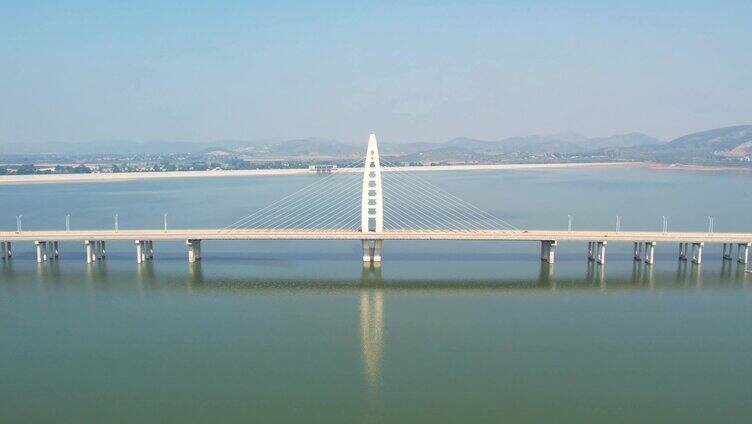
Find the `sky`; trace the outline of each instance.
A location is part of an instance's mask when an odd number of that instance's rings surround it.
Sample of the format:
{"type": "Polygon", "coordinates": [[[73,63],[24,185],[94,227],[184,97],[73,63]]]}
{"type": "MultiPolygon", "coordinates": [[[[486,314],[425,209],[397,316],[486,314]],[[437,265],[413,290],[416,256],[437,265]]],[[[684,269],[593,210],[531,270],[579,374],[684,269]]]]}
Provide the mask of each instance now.
{"type": "Polygon", "coordinates": [[[664,140],[715,127],[752,123],[752,2],[746,1],[428,1],[393,2],[195,1],[0,1],[0,143],[98,141],[189,141],[254,140],[320,137],[350,142],[365,141],[371,131],[390,142],[441,141],[460,136],[496,140],[507,136],[569,132],[598,136],[640,131],[664,140]]]}

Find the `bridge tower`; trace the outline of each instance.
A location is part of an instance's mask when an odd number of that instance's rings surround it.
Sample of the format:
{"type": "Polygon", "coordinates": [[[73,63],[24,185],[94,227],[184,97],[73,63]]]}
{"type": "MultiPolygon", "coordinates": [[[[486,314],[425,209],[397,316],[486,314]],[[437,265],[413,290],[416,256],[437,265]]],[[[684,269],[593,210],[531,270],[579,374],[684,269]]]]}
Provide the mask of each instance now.
{"type": "MultiPolygon", "coordinates": [[[[382,185],[380,163],[378,148],[375,134],[370,134],[365,158],[362,190],[361,209],[361,232],[374,232],[379,233],[383,232],[383,208],[382,185]]],[[[364,239],[362,242],[364,262],[381,262],[381,240],[370,240],[364,239]]]]}

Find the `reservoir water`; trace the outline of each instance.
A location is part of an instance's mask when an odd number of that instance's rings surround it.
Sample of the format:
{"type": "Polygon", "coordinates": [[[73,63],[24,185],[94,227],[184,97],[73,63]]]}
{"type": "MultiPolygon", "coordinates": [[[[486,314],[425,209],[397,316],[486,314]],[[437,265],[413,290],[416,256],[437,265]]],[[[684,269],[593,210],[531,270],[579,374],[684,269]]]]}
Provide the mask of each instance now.
{"type": "MultiPolygon", "coordinates": [[[[363,269],[358,242],[205,242],[201,263],[187,264],[184,243],[155,243],[155,261],[136,265],[133,242],[109,243],[107,260],[87,266],[81,244],[62,243],[60,261],[37,265],[30,244],[16,244],[13,260],[0,263],[0,422],[163,421],[348,422],[581,421],[739,421],[752,419],[752,291],[745,267],[721,259],[721,246],[707,245],[701,267],[677,261],[678,245],[657,245],[655,266],[633,263],[630,244],[609,243],[605,267],[587,263],[584,243],[560,243],[555,265],[540,264],[538,243],[460,242],[385,242],[381,267],[363,269]]],[[[752,231],[752,173],[631,169],[544,170],[425,173],[422,178],[521,228],[567,228],[567,214],[577,229],[613,229],[618,214],[624,230],[659,230],[666,215],[670,230],[706,231],[710,215],[716,231],[752,231]]],[[[166,212],[170,227],[222,227],[312,182],[313,175],[0,186],[0,228],[13,231],[19,214],[26,229],[62,229],[69,213],[72,228],[112,228],[115,213],[121,228],[161,227],[166,212]]]]}

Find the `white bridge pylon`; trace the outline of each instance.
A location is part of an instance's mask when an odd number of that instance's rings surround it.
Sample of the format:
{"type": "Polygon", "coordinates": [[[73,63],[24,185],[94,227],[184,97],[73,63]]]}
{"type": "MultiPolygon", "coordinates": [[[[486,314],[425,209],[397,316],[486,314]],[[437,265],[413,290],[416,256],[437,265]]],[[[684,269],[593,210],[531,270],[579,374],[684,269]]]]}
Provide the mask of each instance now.
{"type": "MultiPolygon", "coordinates": [[[[424,173],[389,162],[380,157],[376,135],[370,134],[364,156],[325,175],[298,176],[294,178],[313,182],[243,217],[221,230],[223,234],[242,232],[284,238],[293,234],[307,237],[311,235],[342,235],[361,240],[363,262],[381,263],[382,240],[424,235],[428,232],[440,234],[484,234],[501,230],[519,231],[516,227],[462,199],[431,182],[432,178],[419,176],[424,173]]],[[[252,204],[259,195],[266,194],[261,186],[249,184],[247,188],[247,201],[252,204]]]]}
{"type": "MultiPolygon", "coordinates": [[[[374,232],[379,233],[383,232],[384,227],[383,200],[383,188],[381,174],[381,167],[377,142],[376,135],[372,133],[369,137],[364,164],[364,168],[361,199],[361,232],[374,232]]],[[[381,240],[362,240],[363,256],[363,262],[381,262],[381,240]]]]}

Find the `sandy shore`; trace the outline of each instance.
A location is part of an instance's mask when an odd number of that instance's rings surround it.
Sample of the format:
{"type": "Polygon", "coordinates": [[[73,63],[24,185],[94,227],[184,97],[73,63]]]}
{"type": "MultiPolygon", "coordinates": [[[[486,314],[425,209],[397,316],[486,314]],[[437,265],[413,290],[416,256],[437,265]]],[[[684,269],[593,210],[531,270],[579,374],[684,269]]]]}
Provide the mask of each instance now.
{"type": "MultiPolygon", "coordinates": [[[[226,170],[120,173],[64,174],[36,175],[6,175],[0,176],[0,185],[17,184],[99,182],[128,181],[134,180],[157,179],[192,178],[287,175],[302,175],[309,174],[308,169],[265,169],[261,170],[226,170]]],[[[388,167],[382,168],[382,172],[399,171],[418,171],[422,172],[445,171],[517,170],[592,168],[636,168],[690,170],[728,170],[737,168],[663,164],[647,162],[603,162],[599,163],[557,163],[535,164],[509,164],[422,166],[388,167]]],[[[360,168],[339,169],[339,172],[363,172],[360,168]]]]}

